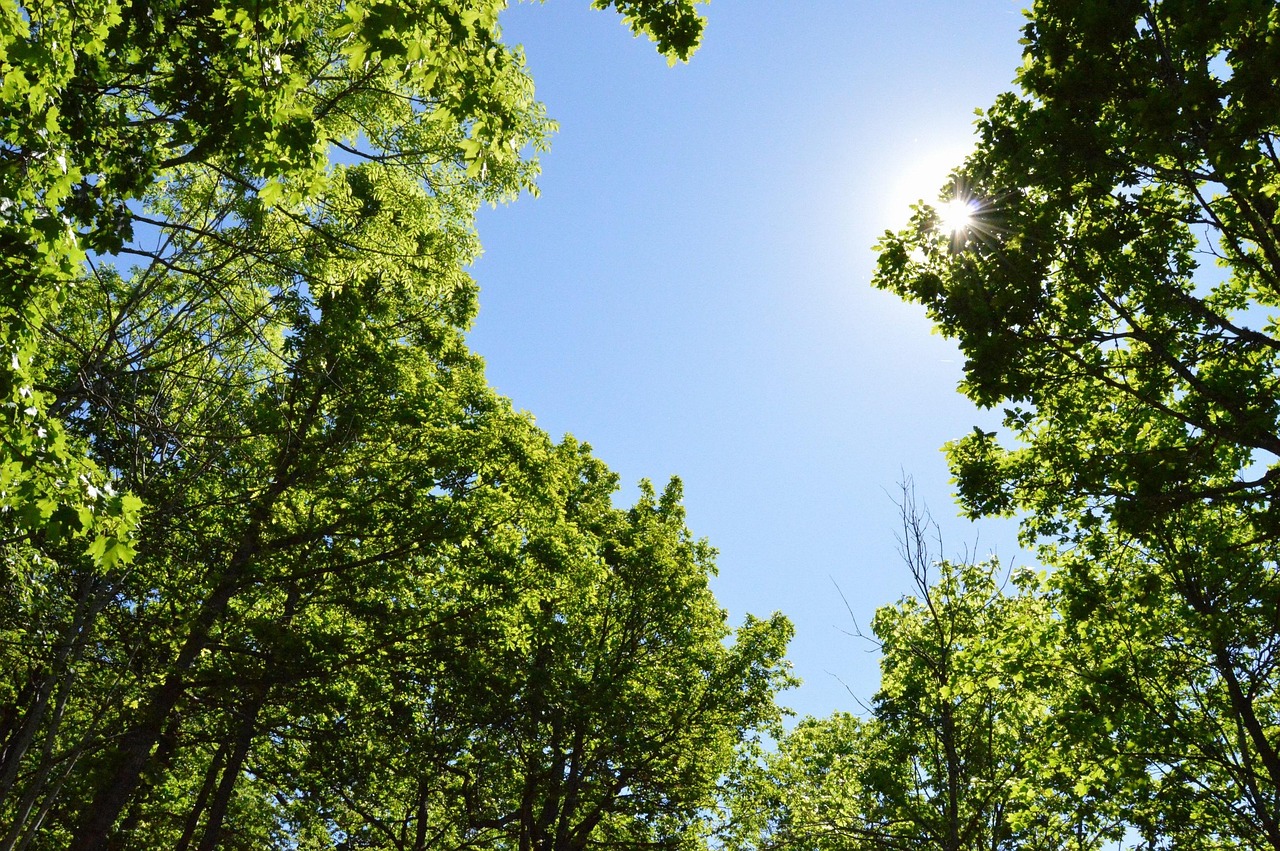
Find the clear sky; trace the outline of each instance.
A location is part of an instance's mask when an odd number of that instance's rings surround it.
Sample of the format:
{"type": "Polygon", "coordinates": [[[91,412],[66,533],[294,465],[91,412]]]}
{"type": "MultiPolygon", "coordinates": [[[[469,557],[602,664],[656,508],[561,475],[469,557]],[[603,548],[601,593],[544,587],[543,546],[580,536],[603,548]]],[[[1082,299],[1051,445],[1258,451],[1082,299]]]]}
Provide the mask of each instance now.
{"type": "Polygon", "coordinates": [[[878,683],[877,660],[870,643],[848,635],[855,628],[840,592],[864,630],[874,610],[909,591],[909,576],[897,556],[895,491],[906,473],[943,527],[945,555],[973,552],[1019,558],[1011,524],[969,524],[956,516],[940,446],[980,424],[991,429],[999,418],[976,410],[955,391],[961,365],[953,345],[933,334],[921,310],[870,288],[876,238],[905,220],[911,201],[935,193],[972,142],[974,112],[1008,89],[1020,60],[1021,2],[857,2],[853,0],[718,0],[703,8],[709,21],[702,47],[689,64],[669,68],[647,41],[633,39],[616,14],[592,11],[587,0],[514,5],[501,20],[509,41],[523,44],[539,95],[561,127],[542,163],[541,196],[482,213],[479,232],[486,252],[472,270],[481,287],[481,311],[470,342],[486,359],[491,382],[556,438],[568,432],[587,442],[624,480],[683,478],[690,528],[721,550],[715,591],[736,625],[746,613],[785,612],[797,626],[790,656],[805,684],[783,701],[802,713],[823,715],[870,698],[878,683]]]}

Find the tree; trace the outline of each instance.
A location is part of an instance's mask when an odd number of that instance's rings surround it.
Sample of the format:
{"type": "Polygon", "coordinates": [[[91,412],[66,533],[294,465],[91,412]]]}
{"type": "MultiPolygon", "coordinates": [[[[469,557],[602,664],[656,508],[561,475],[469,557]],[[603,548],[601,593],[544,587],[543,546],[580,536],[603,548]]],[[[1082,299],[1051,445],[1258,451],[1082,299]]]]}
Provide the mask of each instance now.
{"type": "MultiPolygon", "coordinates": [[[[491,391],[461,336],[475,312],[475,286],[462,269],[477,254],[472,218],[480,201],[506,198],[529,186],[537,165],[522,152],[542,147],[549,128],[516,50],[501,42],[494,2],[346,3],[9,3],[0,32],[4,272],[0,273],[0,392],[9,402],[0,432],[0,499],[5,518],[0,699],[0,848],[336,844],[331,815],[286,791],[322,721],[340,725],[357,689],[414,663],[422,689],[444,687],[438,659],[472,635],[491,641],[520,626],[550,576],[527,574],[524,547],[567,523],[555,490],[557,457],[547,438],[491,391]]],[[[640,0],[613,5],[672,58],[687,58],[701,30],[691,1],[640,0]]],[[[440,737],[433,754],[457,744],[440,737]]]]}
{"type": "Polygon", "coordinates": [[[776,752],[747,762],[730,805],[728,847],[758,851],[817,848],[826,851],[925,848],[941,851],[996,851],[1000,849],[1093,850],[1124,832],[1109,799],[1114,787],[1102,763],[1080,760],[1070,764],[1057,753],[1065,738],[1054,710],[1062,691],[1061,625],[1041,576],[1025,568],[1012,573],[1010,589],[1000,587],[1001,565],[994,559],[981,563],[935,561],[930,554],[931,521],[917,512],[906,487],[901,541],[916,593],[877,610],[871,628],[881,652],[881,683],[863,720],[847,713],[807,720],[781,740],[776,752]]]}
{"type": "MultiPolygon", "coordinates": [[[[515,529],[547,501],[541,484],[546,439],[485,385],[480,363],[462,347],[459,321],[473,305],[473,285],[448,259],[456,225],[419,189],[379,165],[347,169],[314,228],[293,229],[288,210],[260,217],[242,238],[275,262],[246,263],[234,249],[194,245],[179,268],[128,279],[105,273],[62,313],[63,366],[51,374],[71,428],[93,447],[96,461],[149,504],[139,530],[140,552],[129,567],[103,572],[86,568],[73,548],[43,548],[45,600],[89,596],[99,616],[29,623],[27,643],[54,652],[70,644],[94,651],[69,681],[85,702],[68,701],[67,712],[79,723],[59,728],[45,704],[16,700],[12,711],[24,729],[40,729],[53,748],[43,757],[51,766],[77,766],[61,785],[28,771],[21,796],[47,815],[13,820],[13,829],[38,830],[89,847],[163,821],[145,817],[173,767],[182,765],[184,738],[228,744],[205,752],[210,765],[195,770],[228,794],[190,798],[224,809],[249,747],[274,708],[306,715],[292,695],[314,693],[309,684],[391,627],[373,619],[382,606],[430,595],[430,583],[417,572],[472,539],[499,552],[512,550],[515,529]],[[360,250],[366,233],[378,234],[379,252],[331,251],[329,226],[360,250]],[[441,243],[433,255],[420,252],[425,238],[441,243]]],[[[204,848],[218,836],[219,808],[200,819],[204,848]]],[[[30,669],[33,684],[65,675],[42,663],[30,669]]],[[[423,606],[423,620],[449,618],[449,611],[423,606]]],[[[505,579],[470,575],[477,590],[505,579]]],[[[28,753],[6,753],[20,765],[28,753]]]]}
{"type": "Polygon", "coordinates": [[[943,332],[957,339],[966,359],[963,391],[982,406],[1003,408],[1012,450],[981,429],[947,447],[962,503],[972,515],[1023,512],[1026,537],[1046,544],[1041,553],[1063,594],[1074,662],[1082,671],[1075,717],[1080,735],[1134,782],[1131,814],[1151,845],[1174,840],[1280,848],[1277,663],[1280,609],[1276,583],[1280,341],[1273,318],[1280,270],[1275,194],[1280,174],[1276,148],[1280,16],[1272,3],[1242,1],[1073,3],[1045,0],[1031,9],[1020,94],[1004,94],[979,122],[980,144],[947,188],[974,211],[969,225],[941,234],[933,208],[920,206],[910,229],[883,239],[876,284],[923,304],[943,332]]]}
{"type": "Polygon", "coordinates": [[[749,617],[728,648],[725,616],[707,586],[714,554],[704,541],[693,540],[685,528],[679,481],[674,481],[659,495],[643,482],[639,502],[626,513],[574,497],[572,514],[598,541],[595,558],[575,567],[588,575],[576,579],[572,565],[560,563],[573,552],[557,549],[540,553],[544,569],[571,579],[542,601],[527,652],[515,664],[521,681],[502,723],[485,724],[481,745],[514,761],[516,783],[493,794],[500,821],[510,822],[508,847],[538,851],[576,851],[587,848],[697,848],[699,812],[708,805],[717,780],[729,766],[736,748],[766,732],[777,733],[781,714],[774,701],[777,690],[795,684],[783,655],[792,627],[780,614],[765,622],[749,617]]]}
{"type": "Polygon", "coordinates": [[[872,799],[863,783],[868,769],[865,754],[868,738],[864,722],[848,712],[838,712],[826,718],[805,717],[780,740],[775,750],[745,749],[726,786],[715,832],[720,847],[737,851],[779,851],[802,848],[817,851],[848,851],[880,847],[881,832],[871,819],[872,799]]]}
{"type": "MultiPolygon", "coordinates": [[[[245,5],[236,0],[37,2],[7,1],[0,13],[0,194],[6,201],[0,215],[0,390],[5,412],[0,428],[0,496],[9,538],[61,536],[92,541],[91,557],[107,566],[130,558],[129,530],[137,519],[131,505],[98,501],[110,473],[96,469],[47,410],[43,327],[55,321],[88,258],[118,253],[166,256],[174,232],[219,233],[228,220],[146,203],[158,188],[191,180],[194,172],[267,207],[283,202],[301,207],[323,192],[332,151],[394,164],[437,191],[468,183],[473,193],[496,199],[528,186],[537,166],[520,155],[525,146],[541,147],[550,127],[535,100],[518,51],[502,43],[496,19],[506,0],[429,0],[357,3],[277,1],[245,5]],[[168,233],[148,252],[139,238],[156,226],[168,233]]],[[[615,7],[671,59],[686,59],[697,46],[702,24],[691,0],[595,0],[597,8],[615,7]]]]}
{"type": "MultiPolygon", "coordinates": [[[[485,384],[481,364],[463,345],[461,327],[474,308],[474,284],[457,266],[472,246],[467,220],[394,170],[377,163],[339,169],[305,221],[291,209],[248,210],[226,242],[178,241],[173,262],[123,275],[98,267],[50,326],[50,390],[73,435],[92,448],[95,461],[145,501],[134,560],[107,571],[87,567],[74,545],[48,542],[22,550],[40,570],[43,594],[18,603],[6,625],[29,655],[8,677],[4,710],[6,847],[294,847],[459,848],[482,842],[564,850],[607,844],[672,845],[693,820],[737,744],[776,722],[775,692],[790,681],[781,657],[790,631],[785,619],[747,622],[730,648],[723,616],[706,586],[712,551],[685,530],[677,484],[624,512],[611,506],[617,478],[573,440],[556,446],[485,384]]],[[[217,192],[195,180],[169,190],[176,206],[217,192]]]]}
{"type": "Polygon", "coordinates": [[[729,647],[725,617],[706,588],[711,551],[685,531],[676,481],[658,497],[646,485],[636,506],[624,512],[608,504],[617,479],[573,442],[559,447],[569,522],[527,546],[526,576],[549,579],[524,603],[525,609],[486,636],[474,634],[432,664],[370,687],[400,692],[393,734],[376,733],[380,700],[353,707],[342,736],[321,742],[315,755],[330,766],[310,773],[317,798],[330,800],[344,834],[402,849],[485,847],[563,851],[588,848],[696,847],[698,816],[738,746],[777,725],[776,691],[792,682],[781,655],[791,631],[786,619],[748,620],[729,647]],[[374,758],[362,753],[361,727],[378,742],[374,758]],[[398,685],[406,675],[423,687],[405,693],[398,685]]]}

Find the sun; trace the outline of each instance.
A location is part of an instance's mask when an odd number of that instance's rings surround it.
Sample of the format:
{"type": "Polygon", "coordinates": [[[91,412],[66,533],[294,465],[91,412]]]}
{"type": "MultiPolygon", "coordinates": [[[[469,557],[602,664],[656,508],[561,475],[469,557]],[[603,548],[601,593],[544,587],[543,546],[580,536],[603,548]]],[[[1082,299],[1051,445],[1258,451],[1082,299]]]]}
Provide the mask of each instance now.
{"type": "Polygon", "coordinates": [[[906,139],[893,166],[886,174],[884,202],[886,224],[898,229],[909,224],[915,205],[919,203],[936,203],[939,191],[949,183],[951,172],[973,152],[974,144],[973,139],[955,138],[930,138],[914,143],[906,139]]]}
{"type": "Polygon", "coordinates": [[[953,236],[962,234],[972,226],[977,205],[973,200],[957,197],[940,205],[937,209],[939,217],[939,225],[938,229],[942,232],[953,236]]]}

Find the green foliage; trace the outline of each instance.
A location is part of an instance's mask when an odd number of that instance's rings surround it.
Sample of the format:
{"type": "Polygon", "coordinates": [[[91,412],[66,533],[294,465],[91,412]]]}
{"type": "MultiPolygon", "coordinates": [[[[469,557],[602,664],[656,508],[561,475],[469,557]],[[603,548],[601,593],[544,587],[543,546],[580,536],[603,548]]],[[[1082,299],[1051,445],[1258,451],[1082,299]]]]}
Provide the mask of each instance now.
{"type": "Polygon", "coordinates": [[[1276,335],[1280,250],[1276,230],[1280,161],[1276,157],[1280,14],[1272,3],[1247,1],[1102,3],[1044,0],[1031,10],[1019,94],[1004,94],[979,120],[980,145],[947,187],[979,205],[974,225],[955,236],[935,232],[929,207],[921,207],[910,229],[883,238],[877,284],[924,305],[941,330],[957,340],[966,358],[964,391],[980,405],[1004,408],[1008,450],[994,436],[977,432],[947,447],[963,506],[972,515],[1020,512],[1027,541],[1036,541],[1062,595],[1069,664],[1080,672],[1065,708],[1077,732],[1075,748],[1091,748],[1128,787],[1129,816],[1148,845],[1280,847],[1277,669],[1277,457],[1280,453],[1280,339],[1276,335]]]}
{"type": "MultiPolygon", "coordinates": [[[[165,184],[190,180],[193,167],[266,206],[304,204],[324,192],[333,151],[394,163],[435,190],[467,183],[477,196],[498,200],[530,186],[537,167],[520,152],[543,147],[551,126],[535,101],[519,52],[502,43],[496,19],[506,0],[425,0],[361,3],[301,0],[124,3],[114,0],[79,3],[5,1],[0,9],[0,147],[0,387],[0,500],[10,537],[31,535],[128,540],[131,518],[95,512],[93,496],[111,475],[87,462],[85,447],[68,442],[58,416],[49,416],[42,328],[55,321],[87,257],[137,251],[136,225],[156,226],[155,207],[139,217],[139,202],[165,184]]],[[[702,29],[691,0],[639,0],[619,6],[635,31],[649,33],[672,60],[688,58],[702,29]]],[[[98,543],[89,555],[127,557],[127,550],[98,543]]]]}
{"type": "Polygon", "coordinates": [[[614,8],[623,15],[625,20],[636,35],[647,34],[655,41],[660,52],[667,56],[670,63],[687,60],[699,44],[704,21],[696,12],[695,4],[708,1],[657,0],[651,3],[644,0],[592,0],[593,8],[602,9],[614,8]]]}
{"type": "MultiPolygon", "coordinates": [[[[748,621],[729,648],[723,616],[706,588],[708,550],[685,532],[676,482],[657,501],[650,490],[627,512],[608,504],[615,480],[581,447],[568,443],[556,449],[572,522],[529,541],[521,565],[527,590],[511,602],[520,609],[500,616],[491,602],[434,661],[429,681],[421,669],[404,668],[395,678],[365,684],[399,710],[391,720],[378,716],[384,701],[364,700],[344,717],[342,736],[327,736],[310,752],[324,767],[294,781],[330,805],[342,833],[355,836],[437,835],[432,844],[479,844],[508,848],[682,847],[691,842],[697,815],[742,739],[777,722],[773,692],[791,681],[780,658],[791,630],[784,620],[748,621]],[[421,691],[406,694],[399,685],[407,681],[423,683],[421,691]],[[373,741],[374,754],[359,753],[373,741]]],[[[460,584],[454,593],[473,594],[474,588],[460,584]]]]}
{"type": "MultiPolygon", "coordinates": [[[[612,507],[616,477],[572,439],[557,446],[490,388],[462,337],[476,310],[476,286],[463,269],[476,257],[475,208],[530,188],[550,126],[516,51],[499,40],[500,1],[210,3],[6,3],[0,13],[0,238],[5,248],[0,283],[1,506],[5,527],[0,586],[0,848],[460,848],[476,844],[548,849],[682,844],[737,746],[776,725],[775,691],[791,683],[782,655],[791,629],[784,619],[747,620],[733,643],[707,586],[713,552],[685,529],[678,482],[627,511],[612,507]]],[[[692,3],[640,0],[619,9],[673,58],[687,58],[701,31],[692,3]]]]}
{"type": "Polygon", "coordinates": [[[1096,849],[1124,833],[1113,798],[1117,786],[1104,763],[1067,754],[1069,736],[1056,709],[1063,697],[1063,627],[1041,576],[1022,568],[1000,586],[1001,566],[994,560],[979,564],[932,560],[928,551],[930,524],[908,507],[904,515],[903,549],[917,592],[877,611],[871,626],[881,653],[881,683],[864,720],[842,712],[825,719],[807,719],[781,740],[776,751],[761,757],[747,753],[729,794],[724,846],[742,851],[905,849],[996,851],[1003,849],[1096,849]]]}

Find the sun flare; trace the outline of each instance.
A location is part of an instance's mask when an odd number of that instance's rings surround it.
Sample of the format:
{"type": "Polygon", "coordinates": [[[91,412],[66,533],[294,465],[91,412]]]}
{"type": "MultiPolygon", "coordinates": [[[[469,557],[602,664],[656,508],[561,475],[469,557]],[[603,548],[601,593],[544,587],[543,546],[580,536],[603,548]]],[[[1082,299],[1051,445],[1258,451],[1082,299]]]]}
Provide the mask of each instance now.
{"type": "Polygon", "coordinates": [[[972,151],[974,142],[961,139],[928,139],[922,143],[904,145],[893,168],[888,171],[885,198],[886,223],[897,229],[908,224],[914,205],[919,203],[936,204],[939,193],[948,184],[951,171],[961,164],[972,151]]]}
{"type": "Polygon", "coordinates": [[[961,198],[955,198],[942,204],[937,209],[939,216],[939,230],[945,233],[953,235],[959,234],[969,229],[972,224],[977,205],[973,200],[961,198]]]}

